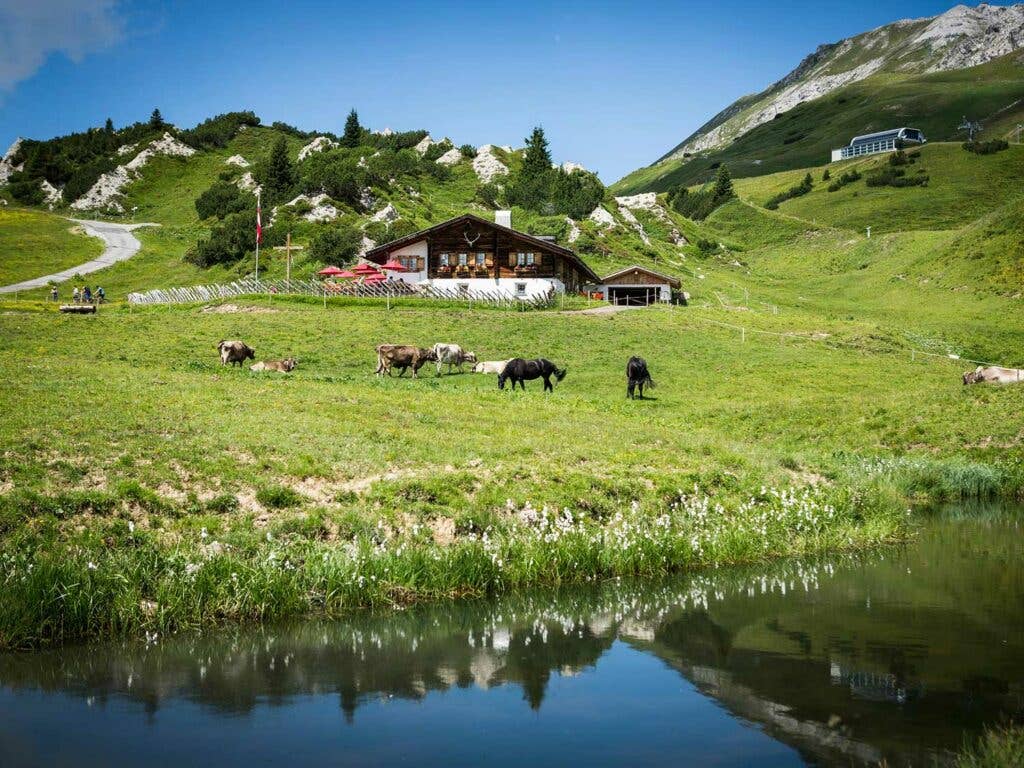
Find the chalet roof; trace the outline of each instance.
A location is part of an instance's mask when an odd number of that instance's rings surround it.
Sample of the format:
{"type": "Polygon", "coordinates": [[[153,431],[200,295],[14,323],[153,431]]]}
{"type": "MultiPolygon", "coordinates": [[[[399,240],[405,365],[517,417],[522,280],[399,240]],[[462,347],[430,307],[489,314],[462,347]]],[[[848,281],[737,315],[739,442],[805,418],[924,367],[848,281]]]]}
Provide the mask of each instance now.
{"type": "Polygon", "coordinates": [[[643,266],[634,264],[634,265],[618,270],[606,276],[599,281],[606,285],[614,282],[616,278],[631,272],[636,271],[642,272],[658,279],[662,280],[674,288],[679,288],[681,284],[679,278],[673,277],[643,266]]]}
{"type": "Polygon", "coordinates": [[[525,233],[496,223],[473,214],[463,214],[414,233],[377,246],[367,251],[363,257],[369,260],[387,256],[394,250],[424,239],[435,233],[461,223],[471,223],[504,233],[532,245],[538,249],[561,256],[575,263],[588,279],[599,280],[598,275],[573,251],[558,244],[553,241],[525,233]]]}

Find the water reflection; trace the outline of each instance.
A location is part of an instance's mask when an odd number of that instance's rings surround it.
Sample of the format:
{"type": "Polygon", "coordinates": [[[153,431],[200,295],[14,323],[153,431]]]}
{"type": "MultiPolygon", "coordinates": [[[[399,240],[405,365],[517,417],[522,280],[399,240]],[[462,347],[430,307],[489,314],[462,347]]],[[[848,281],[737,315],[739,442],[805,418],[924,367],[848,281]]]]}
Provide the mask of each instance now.
{"type": "Polygon", "coordinates": [[[432,702],[431,692],[512,688],[522,692],[523,705],[542,715],[553,676],[602,675],[602,660],[617,643],[663,664],[637,673],[637,683],[654,675],[680,675],[743,723],[753,723],[815,763],[917,765],[946,760],[967,734],[1007,716],[1024,716],[1024,547],[1014,519],[930,525],[912,546],[869,554],[790,562],[759,570],[724,570],[698,577],[643,584],[615,581],[587,588],[534,593],[497,600],[433,606],[343,621],[103,647],[0,656],[0,699],[22,691],[69,694],[100,708],[119,698],[138,703],[151,718],[169,703],[184,699],[198,704],[211,716],[246,716],[258,707],[286,707],[307,696],[336,698],[343,719],[354,724],[361,708],[397,699],[432,702]]]}

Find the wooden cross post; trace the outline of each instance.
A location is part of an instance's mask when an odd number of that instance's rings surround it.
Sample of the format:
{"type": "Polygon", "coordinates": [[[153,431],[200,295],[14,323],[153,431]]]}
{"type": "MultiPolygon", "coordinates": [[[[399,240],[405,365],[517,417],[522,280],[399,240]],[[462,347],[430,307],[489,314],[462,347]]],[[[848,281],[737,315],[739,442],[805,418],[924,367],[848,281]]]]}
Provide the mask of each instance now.
{"type": "Polygon", "coordinates": [[[286,259],[286,280],[290,289],[290,276],[292,261],[291,250],[304,250],[303,246],[292,245],[291,238],[291,233],[289,232],[286,238],[286,245],[274,247],[274,250],[279,251],[285,251],[286,259]]]}

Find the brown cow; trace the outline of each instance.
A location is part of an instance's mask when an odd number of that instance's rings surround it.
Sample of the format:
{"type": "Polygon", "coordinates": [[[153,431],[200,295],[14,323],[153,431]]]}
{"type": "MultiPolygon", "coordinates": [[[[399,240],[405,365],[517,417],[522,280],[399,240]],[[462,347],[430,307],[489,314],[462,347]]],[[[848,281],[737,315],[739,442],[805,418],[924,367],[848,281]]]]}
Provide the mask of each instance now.
{"type": "Polygon", "coordinates": [[[418,371],[427,361],[436,361],[436,356],[432,350],[409,345],[403,345],[381,344],[376,347],[378,362],[375,374],[379,376],[386,374],[390,377],[392,368],[400,368],[400,378],[408,367],[412,367],[414,379],[418,377],[418,371]]]}
{"type": "Polygon", "coordinates": [[[223,340],[218,343],[217,348],[220,354],[221,361],[222,365],[233,364],[237,363],[240,368],[246,359],[255,359],[255,351],[243,342],[238,340],[223,340]]]}
{"type": "Polygon", "coordinates": [[[978,366],[974,371],[965,372],[962,379],[964,385],[979,383],[996,383],[1000,384],[1017,383],[1024,381],[1024,370],[994,366],[978,366]]]}
{"type": "Polygon", "coordinates": [[[272,371],[287,373],[293,371],[297,364],[296,358],[290,357],[283,360],[260,361],[250,366],[250,370],[255,372],[272,371]]]}

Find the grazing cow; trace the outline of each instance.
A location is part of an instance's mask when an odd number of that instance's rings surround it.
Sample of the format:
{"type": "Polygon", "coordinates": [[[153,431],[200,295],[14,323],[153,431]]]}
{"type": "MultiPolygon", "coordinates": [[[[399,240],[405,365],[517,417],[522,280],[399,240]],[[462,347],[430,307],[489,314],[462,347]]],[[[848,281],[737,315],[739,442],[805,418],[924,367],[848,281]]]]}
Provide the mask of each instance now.
{"type": "Polygon", "coordinates": [[[513,391],[518,381],[521,389],[525,391],[525,380],[531,380],[542,377],[544,381],[544,391],[553,391],[553,386],[550,379],[552,375],[560,382],[564,379],[567,372],[567,368],[559,369],[549,360],[542,358],[529,361],[521,358],[514,358],[508,362],[498,378],[498,387],[502,391],[507,380],[511,380],[513,391]]]}
{"type": "Polygon", "coordinates": [[[475,354],[471,352],[465,352],[458,344],[436,343],[432,349],[435,357],[437,374],[440,377],[442,365],[448,364],[448,372],[450,375],[453,364],[458,368],[461,374],[463,371],[463,362],[477,363],[477,359],[475,354]]]}
{"type": "Polygon", "coordinates": [[[994,366],[979,366],[973,371],[964,372],[962,379],[964,385],[979,383],[993,383],[1004,384],[1024,382],[1024,370],[994,366]]]}
{"type": "Polygon", "coordinates": [[[433,350],[409,345],[401,345],[383,344],[377,346],[378,363],[375,374],[379,376],[386,374],[390,377],[392,367],[400,369],[399,377],[403,376],[407,368],[412,367],[412,378],[418,378],[418,371],[426,362],[436,360],[433,350]]]}
{"type": "Polygon", "coordinates": [[[296,358],[290,357],[283,360],[260,361],[250,366],[250,370],[255,372],[274,371],[283,373],[287,373],[293,371],[297,364],[296,358]]]}
{"type": "Polygon", "coordinates": [[[243,342],[238,340],[223,340],[218,343],[217,348],[220,354],[221,361],[222,365],[233,364],[237,364],[240,368],[246,359],[255,359],[255,351],[243,342]]]}
{"type": "Polygon", "coordinates": [[[501,374],[508,362],[508,360],[503,360],[501,361],[485,361],[477,363],[473,368],[474,373],[487,374],[501,374]]]}
{"type": "Polygon", "coordinates": [[[655,384],[649,373],[646,361],[638,356],[633,356],[628,360],[626,369],[627,381],[627,397],[634,400],[634,392],[638,387],[639,393],[639,399],[644,399],[643,389],[645,385],[654,388],[655,384]]]}

